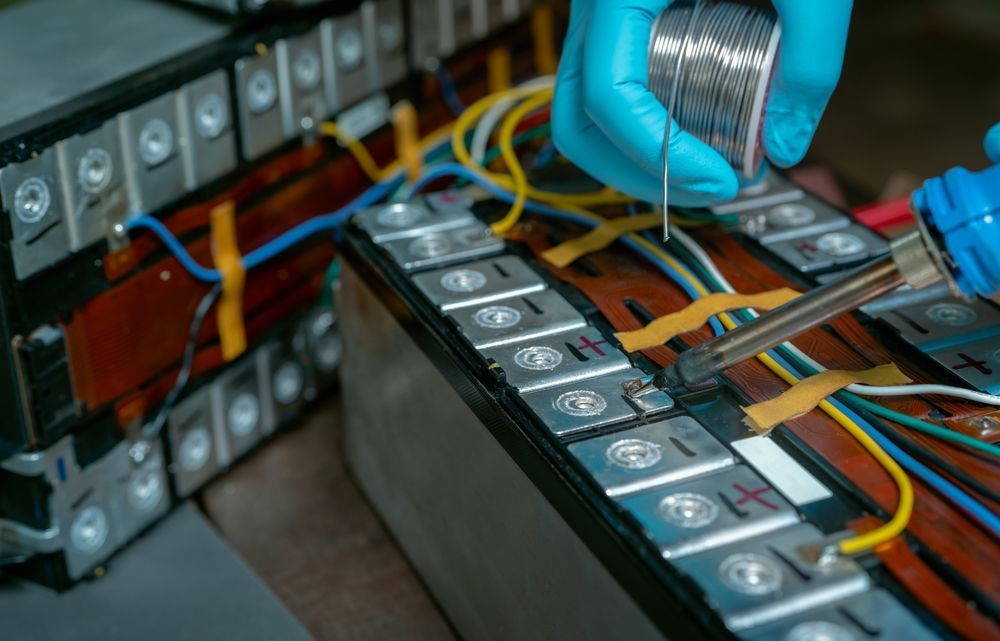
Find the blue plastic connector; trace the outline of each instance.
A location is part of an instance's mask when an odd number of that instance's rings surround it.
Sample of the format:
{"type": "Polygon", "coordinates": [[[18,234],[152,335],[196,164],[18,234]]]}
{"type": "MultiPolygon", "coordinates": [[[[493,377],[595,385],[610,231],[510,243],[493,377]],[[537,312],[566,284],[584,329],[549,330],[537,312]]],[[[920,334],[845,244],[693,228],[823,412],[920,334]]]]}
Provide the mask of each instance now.
{"type": "Polygon", "coordinates": [[[940,177],[927,180],[921,188],[913,193],[912,200],[913,209],[922,216],[929,232],[949,259],[951,274],[960,291],[967,296],[981,295],[988,298],[1000,291],[1000,164],[978,172],[973,172],[961,167],[953,168],[940,177]]]}

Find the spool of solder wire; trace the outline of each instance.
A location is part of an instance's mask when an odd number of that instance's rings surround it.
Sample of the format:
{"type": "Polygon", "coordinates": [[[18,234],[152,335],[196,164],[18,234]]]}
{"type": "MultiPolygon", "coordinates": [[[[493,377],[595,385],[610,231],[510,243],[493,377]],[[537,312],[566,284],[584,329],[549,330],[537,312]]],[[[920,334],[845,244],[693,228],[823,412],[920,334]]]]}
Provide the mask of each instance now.
{"type": "Polygon", "coordinates": [[[667,108],[669,114],[685,130],[715,149],[740,173],[748,177],[756,176],[763,158],[761,135],[765,103],[781,32],[780,24],[772,11],[732,3],[697,0],[675,3],[659,15],[652,28],[649,49],[649,88],[667,108]]]}

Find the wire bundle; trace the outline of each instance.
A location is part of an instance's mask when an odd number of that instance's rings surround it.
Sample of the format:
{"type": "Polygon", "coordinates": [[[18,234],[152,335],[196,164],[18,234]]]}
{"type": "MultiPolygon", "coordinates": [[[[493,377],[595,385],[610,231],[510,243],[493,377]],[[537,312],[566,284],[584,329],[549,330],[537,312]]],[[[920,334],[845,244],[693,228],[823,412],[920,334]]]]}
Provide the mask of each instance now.
{"type": "Polygon", "coordinates": [[[667,108],[670,115],[684,129],[716,150],[738,171],[749,177],[756,177],[762,157],[759,141],[764,104],[780,32],[780,26],[773,12],[731,3],[707,3],[699,0],[693,3],[674,4],[659,15],[652,28],[648,57],[648,87],[667,108]]]}

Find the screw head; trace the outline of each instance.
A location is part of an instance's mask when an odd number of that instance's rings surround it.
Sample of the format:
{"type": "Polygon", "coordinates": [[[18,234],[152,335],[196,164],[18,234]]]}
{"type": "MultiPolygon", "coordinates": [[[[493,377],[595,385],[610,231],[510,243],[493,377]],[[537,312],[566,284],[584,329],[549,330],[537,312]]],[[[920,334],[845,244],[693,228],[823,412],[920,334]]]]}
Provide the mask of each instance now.
{"type": "Polygon", "coordinates": [[[338,30],[334,42],[337,54],[337,63],[341,70],[348,72],[357,69],[362,63],[364,56],[364,45],[362,36],[359,30],[353,27],[346,27],[338,30]]]}
{"type": "Polygon", "coordinates": [[[765,556],[754,553],[739,553],[728,556],[720,565],[719,570],[720,577],[727,586],[734,590],[745,594],[757,596],[769,594],[778,590],[782,583],[782,575],[781,570],[773,560],[765,556]]]}
{"type": "Polygon", "coordinates": [[[227,413],[227,424],[230,431],[233,435],[239,438],[249,435],[257,426],[260,416],[260,404],[257,396],[249,392],[241,392],[234,397],[229,406],[227,413]]]}
{"type": "Polygon", "coordinates": [[[103,191],[109,184],[113,176],[113,162],[109,153],[101,148],[90,148],[79,159],[77,167],[77,181],[81,188],[88,193],[97,194],[103,191]]]}
{"type": "Polygon", "coordinates": [[[72,522],[70,529],[70,541],[75,548],[86,553],[93,553],[100,549],[107,539],[109,532],[109,525],[106,513],[102,508],[96,505],[90,505],[79,512],[72,522]]]}
{"type": "Polygon", "coordinates": [[[199,470],[207,463],[212,452],[212,441],[208,430],[203,427],[196,427],[187,431],[181,440],[178,450],[178,458],[182,469],[188,472],[193,472],[199,470]]]}
{"type": "Polygon", "coordinates": [[[561,394],[553,403],[555,408],[565,414],[576,417],[587,417],[601,415],[607,408],[607,401],[599,393],[589,390],[575,390],[561,394]]]}
{"type": "Polygon", "coordinates": [[[448,272],[443,275],[440,280],[441,286],[448,291],[459,293],[467,293],[477,291],[486,285],[487,279],[483,273],[476,270],[468,269],[456,269],[448,272]]]}
{"type": "Polygon", "coordinates": [[[274,75],[269,69],[258,69],[251,74],[247,80],[245,89],[248,109],[256,115],[267,111],[275,105],[277,96],[277,86],[274,75]]]}
{"type": "Polygon", "coordinates": [[[476,312],[473,317],[473,321],[479,326],[490,329],[500,329],[512,327],[518,324],[522,317],[521,312],[514,308],[502,305],[493,305],[481,309],[476,312]]]}
{"type": "Polygon", "coordinates": [[[769,220],[773,225],[784,227],[797,227],[806,225],[814,221],[816,217],[816,213],[814,209],[803,204],[795,203],[787,203],[773,207],[770,211],[769,220]]]}
{"type": "Polygon", "coordinates": [[[693,529],[704,527],[715,521],[719,513],[719,507],[715,501],[699,493],[682,492],[670,495],[661,500],[658,506],[659,514],[667,521],[681,527],[693,529]]]}
{"type": "Polygon", "coordinates": [[[428,212],[424,207],[408,203],[394,203],[378,211],[375,218],[377,223],[385,227],[397,228],[401,229],[410,227],[427,216],[428,212]]]}
{"type": "Polygon", "coordinates": [[[174,146],[173,130],[167,122],[159,118],[153,118],[147,122],[140,132],[139,137],[139,156],[150,166],[155,166],[167,160],[173,152],[174,146]]]}
{"type": "Polygon", "coordinates": [[[302,49],[292,63],[292,74],[296,85],[300,90],[307,91],[315,88],[319,85],[321,78],[321,63],[319,55],[313,49],[302,49]]]}
{"type": "Polygon", "coordinates": [[[562,363],[563,357],[559,351],[553,348],[546,346],[532,346],[522,349],[515,353],[514,358],[514,363],[526,370],[541,371],[553,370],[562,363]]]}
{"type": "Polygon", "coordinates": [[[816,246],[818,250],[828,255],[836,257],[844,257],[853,255],[862,252],[866,247],[866,243],[855,235],[843,232],[829,232],[819,237],[816,242],[816,246]]]}
{"type": "Polygon", "coordinates": [[[49,210],[51,202],[51,191],[45,180],[39,177],[29,177],[20,184],[15,191],[14,200],[14,214],[22,221],[29,224],[35,223],[42,219],[49,210]]]}
{"type": "Polygon", "coordinates": [[[272,383],[272,389],[275,400],[280,404],[287,405],[292,403],[299,399],[303,390],[305,378],[302,366],[297,362],[289,360],[283,363],[275,372],[272,383]]]}
{"type": "Polygon", "coordinates": [[[434,258],[448,253],[452,247],[452,243],[448,236],[438,233],[431,233],[416,239],[410,243],[408,248],[410,253],[414,256],[421,258],[434,258]]]}
{"type": "Polygon", "coordinates": [[[628,438],[616,441],[608,447],[605,454],[608,461],[615,466],[631,470],[637,470],[649,468],[659,462],[662,457],[661,447],[657,444],[643,439],[628,438]]]}
{"type": "Polygon", "coordinates": [[[977,313],[973,308],[956,303],[937,303],[928,308],[925,312],[926,317],[932,322],[936,324],[953,327],[961,327],[970,325],[977,320],[977,313]]]}
{"type": "Polygon", "coordinates": [[[843,626],[827,621],[808,621],[795,625],[787,634],[784,641],[858,641],[858,637],[852,632],[843,626]]]}
{"type": "Polygon", "coordinates": [[[144,468],[134,471],[129,479],[126,491],[127,500],[134,509],[141,512],[147,512],[156,507],[159,503],[164,494],[164,489],[162,479],[158,469],[146,465],[144,468]]]}
{"type": "Polygon", "coordinates": [[[215,93],[210,93],[201,97],[195,106],[194,117],[195,129],[202,138],[209,140],[217,138],[225,129],[228,124],[228,110],[222,97],[215,93]]]}
{"type": "Polygon", "coordinates": [[[388,52],[394,51],[400,47],[403,41],[402,34],[402,27],[398,20],[393,20],[380,23],[378,26],[378,36],[380,47],[383,51],[388,52]]]}

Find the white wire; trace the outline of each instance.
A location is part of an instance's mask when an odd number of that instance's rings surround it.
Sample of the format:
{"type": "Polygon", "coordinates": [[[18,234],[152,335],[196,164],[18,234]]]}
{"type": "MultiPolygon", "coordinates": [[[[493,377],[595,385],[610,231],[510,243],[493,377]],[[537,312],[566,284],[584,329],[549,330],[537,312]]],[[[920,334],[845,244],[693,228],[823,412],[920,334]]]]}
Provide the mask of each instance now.
{"type": "MultiPolygon", "coordinates": [[[[1000,397],[982,392],[958,387],[938,384],[917,384],[894,386],[871,386],[853,383],[846,388],[850,392],[865,396],[886,396],[931,395],[951,396],[989,405],[1000,406],[1000,397]]],[[[723,275],[701,246],[682,230],[674,228],[672,237],[680,242],[728,293],[736,293],[735,289],[723,275]]],[[[784,342],[782,346],[818,372],[827,369],[804,352],[789,342],[784,342]]],[[[759,315],[755,310],[749,309],[748,313],[755,317],[759,315]]]]}
{"type": "MultiPolygon", "coordinates": [[[[480,119],[474,131],[470,146],[470,156],[477,164],[481,165],[489,145],[489,139],[496,126],[503,117],[520,99],[512,98],[498,101],[487,110],[480,119]]],[[[517,86],[525,88],[540,88],[552,86],[554,82],[554,76],[549,75],[533,78],[517,86]]]]}

